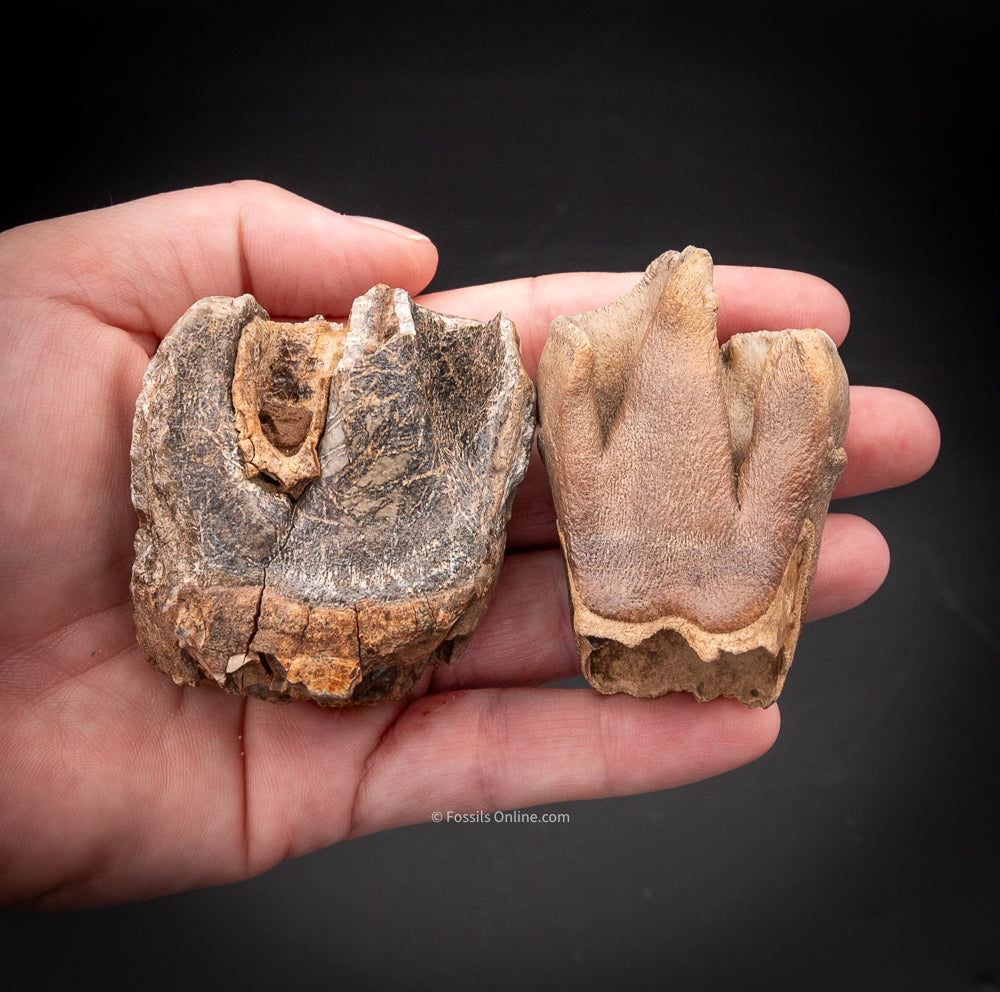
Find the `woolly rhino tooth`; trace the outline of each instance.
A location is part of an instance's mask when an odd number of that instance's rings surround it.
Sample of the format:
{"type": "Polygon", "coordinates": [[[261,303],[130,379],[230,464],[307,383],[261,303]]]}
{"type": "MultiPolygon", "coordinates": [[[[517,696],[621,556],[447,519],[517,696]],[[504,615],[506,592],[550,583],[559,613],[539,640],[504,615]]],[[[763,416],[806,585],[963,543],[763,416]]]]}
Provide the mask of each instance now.
{"type": "Polygon", "coordinates": [[[300,324],[274,322],[252,297],[201,299],[178,321],[151,361],[136,408],[132,449],[132,496],[139,520],[132,588],[138,640],[150,664],[185,684],[215,683],[230,692],[277,700],[308,698],[326,706],[396,698],[411,689],[428,666],[457,658],[486,608],[502,563],[507,521],[515,491],[526,469],[534,428],[534,389],[522,366],[516,329],[503,314],[486,323],[438,314],[417,305],[405,292],[379,285],[355,301],[347,327],[317,317],[300,324]]]}
{"type": "Polygon", "coordinates": [[[813,578],[829,499],[846,462],[843,446],[849,415],[847,378],[832,340],[818,329],[738,334],[719,348],[711,258],[706,251],[692,247],[656,258],[635,289],[607,308],[554,319],[538,371],[539,449],[549,474],[569,579],[575,635],[585,676],[600,691],[652,696],[685,690],[704,700],[726,694],[750,706],[769,706],[778,697],[791,664],[813,578]]]}

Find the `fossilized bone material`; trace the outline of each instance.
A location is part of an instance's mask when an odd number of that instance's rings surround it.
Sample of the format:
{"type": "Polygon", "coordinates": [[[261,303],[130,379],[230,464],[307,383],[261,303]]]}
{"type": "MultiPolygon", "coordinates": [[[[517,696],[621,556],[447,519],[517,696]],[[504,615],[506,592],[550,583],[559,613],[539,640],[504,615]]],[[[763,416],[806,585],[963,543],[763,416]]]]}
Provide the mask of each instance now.
{"type": "Polygon", "coordinates": [[[355,301],[347,327],[318,318],[295,324],[274,322],[251,296],[207,298],[192,306],[163,341],[148,368],[134,418],[131,491],[139,519],[132,587],[138,639],[150,663],[182,683],[215,683],[231,692],[276,700],[310,698],[324,705],[380,701],[409,691],[428,665],[457,658],[487,605],[502,562],[509,507],[527,464],[535,424],[533,387],[521,363],[516,329],[502,313],[487,324],[437,314],[414,303],[405,292],[379,285],[355,301]]]}
{"type": "Polygon", "coordinates": [[[832,340],[819,329],[739,334],[718,346],[711,257],[703,250],[691,247],[656,258],[634,290],[607,308],[554,320],[539,364],[539,447],[550,477],[569,580],[576,639],[585,676],[598,690],[650,697],[681,689],[704,701],[724,694],[751,706],[769,706],[779,695],[792,659],[814,573],[830,495],[847,461],[843,447],[849,415],[848,381],[832,340]]]}

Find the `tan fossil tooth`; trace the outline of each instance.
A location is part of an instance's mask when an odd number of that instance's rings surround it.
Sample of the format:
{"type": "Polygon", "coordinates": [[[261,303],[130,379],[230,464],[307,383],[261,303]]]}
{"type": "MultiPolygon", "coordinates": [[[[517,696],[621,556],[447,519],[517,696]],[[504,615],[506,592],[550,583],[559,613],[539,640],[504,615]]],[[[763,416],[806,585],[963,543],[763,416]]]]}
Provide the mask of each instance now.
{"type": "Polygon", "coordinates": [[[831,493],[847,462],[843,447],[849,416],[848,381],[833,341],[818,329],[740,334],[718,346],[711,258],[706,251],[691,247],[656,258],[634,289],[608,308],[554,319],[538,371],[539,447],[549,474],[568,571],[576,639],[585,676],[598,690],[647,697],[688,690],[701,700],[730,695],[750,706],[768,706],[778,698],[793,656],[808,597],[831,493]]]}
{"type": "Polygon", "coordinates": [[[501,566],[510,504],[526,468],[534,429],[534,389],[521,363],[516,328],[502,313],[486,324],[436,313],[417,305],[405,292],[378,285],[355,301],[347,328],[319,318],[297,324],[273,322],[252,297],[202,299],[179,320],[150,363],[136,410],[132,451],[132,494],[139,519],[132,587],[138,639],[150,663],[182,683],[216,683],[228,691],[276,700],[310,698],[324,705],[380,701],[408,692],[428,665],[457,658],[487,605],[501,566]]]}

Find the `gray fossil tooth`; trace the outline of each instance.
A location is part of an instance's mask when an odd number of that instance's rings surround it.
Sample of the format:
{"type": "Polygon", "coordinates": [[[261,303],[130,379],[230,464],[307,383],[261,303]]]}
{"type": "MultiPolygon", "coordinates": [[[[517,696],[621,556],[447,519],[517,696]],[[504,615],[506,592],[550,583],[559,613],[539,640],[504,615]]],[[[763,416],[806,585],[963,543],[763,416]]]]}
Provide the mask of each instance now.
{"type": "Polygon", "coordinates": [[[502,313],[487,324],[439,314],[417,305],[405,292],[379,285],[355,301],[347,327],[316,318],[302,323],[276,323],[251,296],[199,300],[176,324],[150,363],[136,408],[132,449],[132,496],[139,520],[132,588],[138,639],[149,662],[181,683],[215,683],[230,692],[277,700],[310,698],[323,705],[375,702],[405,694],[429,665],[457,658],[485,610],[501,566],[510,507],[528,460],[534,428],[534,389],[521,363],[516,328],[502,313]]]}

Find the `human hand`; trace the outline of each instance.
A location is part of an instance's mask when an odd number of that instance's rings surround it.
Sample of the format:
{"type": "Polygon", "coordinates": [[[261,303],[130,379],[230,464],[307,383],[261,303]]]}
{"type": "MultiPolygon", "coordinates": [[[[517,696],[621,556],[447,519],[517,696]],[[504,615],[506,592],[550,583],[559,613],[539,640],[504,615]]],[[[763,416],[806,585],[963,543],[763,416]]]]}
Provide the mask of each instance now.
{"type": "MultiPolygon", "coordinates": [[[[491,607],[460,661],[427,674],[410,698],[373,707],[327,711],[307,702],[283,706],[177,685],[146,666],[137,648],[128,587],[136,522],[128,494],[131,422],[143,372],[158,342],[190,304],[203,296],[253,293],[276,320],[347,314],[352,300],[378,281],[419,293],[435,271],[436,253],[429,241],[392,225],[338,215],[271,186],[239,183],[171,194],[16,229],[0,235],[0,325],[3,341],[0,466],[8,492],[0,514],[0,902],[51,907],[112,903],[244,879],[286,859],[353,836],[428,819],[434,810],[488,810],[668,788],[732,769],[766,752],[778,730],[778,709],[749,710],[727,699],[701,704],[680,693],[651,701],[543,685],[578,674],[562,560],[545,473],[535,457],[516,499],[508,536],[509,554],[491,607]]],[[[937,453],[935,419],[920,401],[893,390],[853,387],[847,468],[835,495],[846,496],[906,483],[928,470],[937,453]]],[[[435,310],[488,320],[501,308],[515,321],[532,378],[551,317],[606,304],[631,288],[637,275],[575,273],[514,281],[428,295],[418,301],[435,310]]],[[[847,333],[848,310],[836,289],[801,273],[718,266],[720,336],[762,328],[822,326],[838,344],[847,333]]],[[[886,573],[889,554],[879,532],[860,518],[833,513],[828,517],[809,612],[811,619],[855,606],[873,593],[886,573]]]]}

